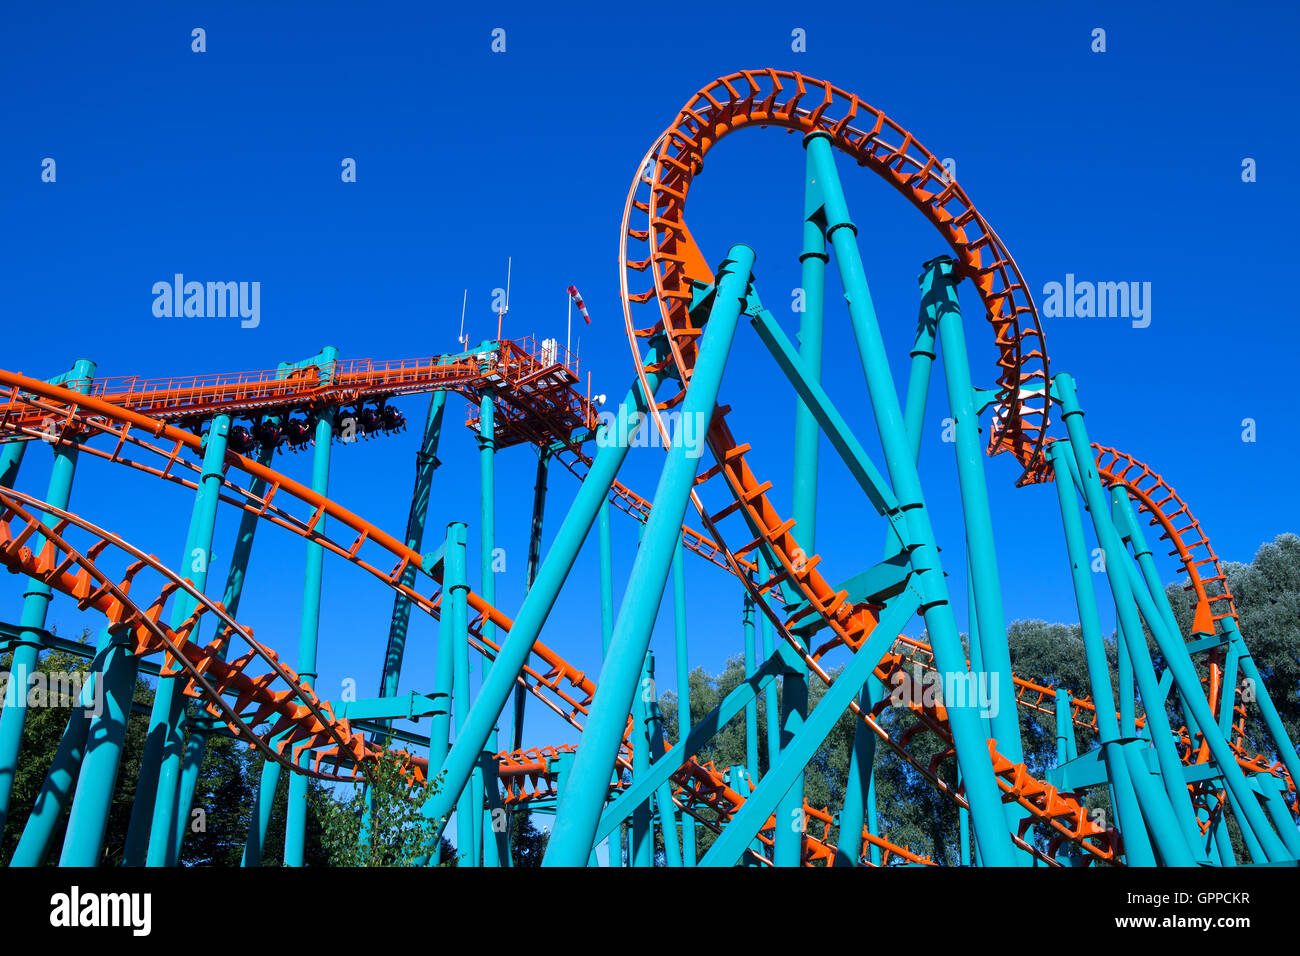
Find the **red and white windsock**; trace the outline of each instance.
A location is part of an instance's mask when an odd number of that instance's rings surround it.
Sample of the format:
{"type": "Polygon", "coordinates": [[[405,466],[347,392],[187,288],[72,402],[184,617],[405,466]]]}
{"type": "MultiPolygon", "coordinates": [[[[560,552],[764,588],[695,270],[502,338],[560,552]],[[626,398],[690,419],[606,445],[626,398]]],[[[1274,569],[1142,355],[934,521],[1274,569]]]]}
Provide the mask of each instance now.
{"type": "Polygon", "coordinates": [[[575,285],[570,285],[567,290],[569,295],[578,309],[585,323],[591,325],[591,320],[582,298],[575,285]]]}

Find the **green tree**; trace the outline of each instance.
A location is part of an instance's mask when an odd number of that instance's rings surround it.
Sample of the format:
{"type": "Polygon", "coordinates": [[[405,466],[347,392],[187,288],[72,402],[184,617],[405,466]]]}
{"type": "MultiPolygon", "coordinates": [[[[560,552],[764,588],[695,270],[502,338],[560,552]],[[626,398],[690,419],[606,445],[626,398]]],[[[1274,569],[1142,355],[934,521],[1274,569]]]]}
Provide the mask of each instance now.
{"type": "MultiPolygon", "coordinates": [[[[323,847],[332,866],[414,866],[422,860],[438,831],[440,822],[422,815],[422,806],[436,790],[438,781],[416,781],[411,774],[405,755],[385,750],[374,767],[369,786],[356,786],[348,798],[323,803],[323,847]]],[[[441,840],[443,860],[454,860],[454,852],[446,841],[441,840]]]]}

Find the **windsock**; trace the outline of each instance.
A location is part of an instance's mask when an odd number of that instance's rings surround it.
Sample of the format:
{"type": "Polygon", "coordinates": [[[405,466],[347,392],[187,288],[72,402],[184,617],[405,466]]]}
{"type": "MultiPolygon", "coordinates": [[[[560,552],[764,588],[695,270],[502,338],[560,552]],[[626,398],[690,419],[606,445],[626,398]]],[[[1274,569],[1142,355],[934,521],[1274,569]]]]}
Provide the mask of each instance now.
{"type": "Polygon", "coordinates": [[[577,307],[585,323],[591,325],[591,320],[584,303],[575,285],[569,285],[567,291],[574,303],[577,307]]]}

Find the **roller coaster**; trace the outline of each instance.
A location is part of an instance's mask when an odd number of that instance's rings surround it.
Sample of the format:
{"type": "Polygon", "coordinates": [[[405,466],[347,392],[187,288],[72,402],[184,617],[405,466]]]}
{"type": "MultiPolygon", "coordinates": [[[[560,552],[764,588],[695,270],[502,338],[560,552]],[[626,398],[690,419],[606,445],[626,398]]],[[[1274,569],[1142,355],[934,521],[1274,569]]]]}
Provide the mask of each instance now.
{"type": "MultiPolygon", "coordinates": [[[[802,74],[765,68],[720,78],[694,94],[641,160],[624,205],[619,253],[622,307],[635,375],[615,413],[598,411],[571,355],[555,341],[492,339],[460,351],[412,361],[343,360],[334,348],[274,369],[165,379],[99,378],[88,360],[49,380],[0,370],[0,561],[21,583],[21,620],[0,626],[0,653],[12,654],[10,687],[24,687],[45,651],[82,654],[105,705],[93,714],[74,708],[11,862],[32,867],[55,857],[67,867],[99,864],[137,679],[157,677],[124,854],[125,865],[177,866],[204,754],[214,735],[233,735],[264,758],[243,862],[259,864],[279,776],[290,775],[284,863],[303,864],[308,778],[367,787],[385,750],[398,751],[411,778],[437,782],[421,811],[453,837],[459,866],[511,866],[510,831],[493,824],[502,809],[554,815],[545,865],[722,866],[929,866],[941,861],[892,840],[879,818],[872,763],[887,748],[958,808],[962,862],[988,866],[1235,866],[1300,860],[1300,761],[1247,647],[1223,569],[1206,533],[1168,481],[1133,456],[1091,441],[1072,376],[1052,372],[1035,303],[1011,253],[944,166],[904,128],[854,95],[802,74]],[[757,297],[754,249],[739,243],[710,265],[686,224],[686,200],[710,150],[732,132],[769,127],[801,134],[806,166],[798,338],[793,340],[757,297]],[[1070,572],[1087,659],[1088,687],[1056,687],[1012,671],[984,459],[1005,453],[1017,462],[1020,486],[1054,483],[1061,514],[1060,559],[1070,572]],[[924,265],[906,390],[896,388],[840,177],[836,154],[879,176],[927,218],[948,249],[924,265]],[[315,691],[325,557],[391,588],[393,604],[376,698],[326,701],[315,691]],[[170,565],[68,508],[81,455],[129,469],[145,494],[156,480],[190,489],[194,505],[180,564],[170,565]],[[406,430],[398,399],[429,395],[406,529],[388,532],[328,496],[332,446],[406,430]],[[721,382],[744,318],[774,362],[795,408],[790,506],[782,511],[750,444],[731,430],[721,382]],[[747,608],[745,678],[708,714],[690,713],[687,583],[695,561],[726,572],[747,608]],[[306,555],[297,659],[289,666],[280,635],[258,637],[239,611],[254,543],[267,525],[303,540],[306,555]],[[425,533],[447,399],[464,398],[480,461],[480,575],[467,567],[468,521],[451,521],[440,541],[425,533]],[[537,451],[526,595],[509,616],[494,588],[496,453],[516,445],[537,451]],[[819,458],[828,450],[841,460],[879,522],[880,560],[865,569],[824,567],[816,546],[819,458]],[[934,363],[943,364],[965,538],[941,554],[917,466],[934,363]],[[845,301],[883,465],[878,466],[822,382],[825,294],[832,261],[845,301]],[[601,631],[587,659],[570,662],[540,639],[562,589],[593,527],[599,540],[601,631]],[[841,807],[816,807],[805,798],[803,774],[843,715],[853,715],[853,749],[841,807]],[[667,729],[653,689],[652,631],[671,579],[678,726],[667,729]],[[397,694],[412,614],[437,621],[437,665],[431,694],[397,694]],[[997,355],[992,387],[974,386],[957,290],[963,281],[978,294],[997,355]],[[1020,712],[1033,710],[1056,727],[1057,766],[1033,773],[1021,742],[1020,712]],[[663,465],[649,498],[618,481],[630,449],[652,429],[663,465]],[[621,604],[615,609],[610,524],[614,509],[641,525],[621,604]],[[579,742],[524,750],[521,735],[526,702],[560,718],[579,742]],[[96,620],[96,643],[71,642],[46,627],[56,592],[96,620]],[[542,555],[550,467],[557,461],[579,481],[572,501],[542,555]],[[223,590],[208,582],[218,509],[240,517],[223,590]],[[700,757],[718,732],[736,720],[745,724],[746,764],[720,768],[700,757]],[[944,569],[964,543],[970,632],[963,641],[944,569]],[[23,457],[52,453],[47,490],[19,490],[23,457]],[[1171,571],[1184,578],[1192,625],[1182,629],[1162,583],[1171,571]],[[1101,622],[1101,578],[1115,607],[1117,664],[1113,671],[1101,622]],[[272,466],[289,448],[311,457],[306,484],[272,466]],[[514,734],[503,746],[499,726],[513,705],[514,734]],[[1085,520],[1106,560],[1095,572],[1085,520]],[[987,676],[993,698],[962,693],[987,676]],[[428,719],[428,737],[393,724],[428,719]],[[923,639],[902,634],[919,617],[923,639]],[[826,688],[810,708],[811,680],[826,688]]],[[[0,723],[0,828],[8,817],[29,703],[8,693],[0,723]]]]}

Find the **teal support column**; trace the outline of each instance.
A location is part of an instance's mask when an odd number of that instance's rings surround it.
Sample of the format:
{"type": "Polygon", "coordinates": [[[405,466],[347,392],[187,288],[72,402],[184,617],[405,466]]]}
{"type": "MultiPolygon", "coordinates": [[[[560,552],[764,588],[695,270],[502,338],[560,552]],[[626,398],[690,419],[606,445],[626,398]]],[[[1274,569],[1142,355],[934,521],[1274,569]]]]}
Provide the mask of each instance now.
{"type": "MultiPolygon", "coordinates": [[[[742,618],[744,637],[744,661],[746,678],[752,677],[758,667],[754,616],[755,612],[755,604],[749,591],[745,590],[743,595],[742,610],[742,618]]],[[[745,707],[745,723],[746,769],[752,779],[757,780],[759,775],[757,701],[751,701],[745,707]]]]}
{"type": "Polygon", "coordinates": [[[1136,575],[1127,560],[1127,552],[1110,518],[1109,503],[1097,473],[1072,378],[1063,372],[1054,379],[1078,470],[1100,544],[1107,559],[1107,573],[1146,710],[1147,721],[1170,799],[1192,852],[1204,857],[1204,850],[1178,758],[1143,635],[1139,606],[1180,691],[1184,695],[1212,750],[1239,811],[1244,817],[1243,828],[1251,825],[1271,861],[1290,858],[1285,846],[1269,825],[1256,798],[1218,730],[1182,641],[1176,648],[1143,588],[1134,588],[1136,575]]]}
{"type": "MultiPolygon", "coordinates": [[[[754,835],[773,812],[795,776],[813,757],[854,697],[858,696],[880,658],[909,619],[917,612],[921,598],[915,591],[908,589],[889,600],[881,615],[879,625],[845,666],[793,739],[782,749],[777,766],[773,767],[715,841],[701,862],[701,866],[731,866],[745,849],[754,835]]],[[[777,818],[778,830],[787,823],[777,818]]]]}
{"type": "MultiPolygon", "coordinates": [[[[593,523],[625,458],[635,432],[634,417],[647,412],[648,404],[638,384],[632,387],[613,420],[605,422],[597,433],[598,450],[586,477],[505,639],[463,727],[458,727],[456,741],[442,767],[444,775],[440,790],[427,800],[421,812],[436,820],[444,818],[458,799],[500,711],[506,703],[593,523]]],[[[605,601],[606,585],[612,590],[606,548],[602,547],[602,605],[605,601]]],[[[648,373],[648,382],[653,391],[662,381],[660,373],[648,373]]],[[[656,346],[646,364],[656,361],[662,356],[656,346]]]]}
{"type": "MultiPolygon", "coordinates": [[[[603,498],[600,505],[598,530],[600,565],[600,594],[602,667],[606,658],[613,631],[613,613],[612,552],[610,518],[610,506],[608,498],[603,498]]],[[[619,828],[617,854],[612,841],[607,842],[607,858],[611,867],[623,867],[627,856],[627,826],[622,824],[619,828]]]]}
{"type": "MultiPolygon", "coordinates": [[[[422,545],[434,472],[440,464],[437,455],[447,395],[446,391],[437,391],[431,394],[420,448],[416,455],[416,470],[404,542],[409,549],[419,552],[422,545]]],[[[397,694],[409,627],[411,603],[407,595],[399,591],[395,593],[383,668],[379,689],[379,697],[391,697],[397,694]]],[[[417,569],[408,565],[399,582],[407,588],[416,587],[417,569]]],[[[380,741],[386,745],[388,739],[380,737],[380,741]]]]}
{"type": "MultiPolygon", "coordinates": [[[[636,689],[641,665],[648,646],[699,463],[700,448],[678,441],[668,450],[641,545],[638,549],[584,732],[574,760],[574,776],[559,803],[555,825],[544,863],[549,866],[581,866],[588,858],[636,689]]],[[[747,246],[736,245],[718,269],[714,301],[681,411],[686,420],[700,424],[693,434],[704,434],[712,419],[726,361],[749,290],[754,254],[747,246]]]]}
{"type": "Polygon", "coordinates": [[[717,732],[743,710],[746,703],[773,685],[778,674],[788,670],[795,656],[786,644],[780,651],[771,656],[752,678],[737,686],[666,753],[655,760],[649,773],[620,793],[602,813],[595,839],[600,840],[609,835],[629,813],[632,807],[648,798],[660,787],[668,783],[670,777],[685,760],[699,752],[717,732]]]}
{"type": "MultiPolygon", "coordinates": [[[[966,672],[966,661],[948,594],[941,562],[925,503],[891,370],[872,303],[856,241],[856,227],[851,222],[835,168],[831,146],[825,136],[814,134],[805,141],[824,201],[827,230],[846,299],[891,484],[913,545],[909,558],[917,586],[925,593],[924,617],[939,671],[957,674],[966,672]]],[[[1006,825],[1000,794],[978,719],[979,702],[947,708],[959,766],[966,785],[977,840],[986,865],[1011,866],[1019,862],[1006,825]]]]}
{"type": "MultiPolygon", "coordinates": [[[[637,713],[636,724],[640,732],[633,737],[633,780],[643,776],[650,770],[648,709],[646,705],[647,696],[652,692],[652,680],[649,670],[649,653],[644,660],[636,703],[633,708],[637,713]]],[[[641,868],[653,866],[653,836],[651,814],[651,801],[647,799],[637,806],[632,812],[632,851],[631,866],[641,868]]]]}
{"type": "MultiPolygon", "coordinates": [[[[38,632],[44,628],[53,593],[47,584],[27,578],[20,620],[22,631],[12,651],[10,667],[10,685],[16,692],[6,695],[0,715],[0,835],[4,831],[27,715],[27,690],[43,644],[38,632]]],[[[53,447],[54,457],[45,500],[54,507],[67,510],[79,449],[77,442],[60,439],[53,447]]],[[[96,367],[90,360],[78,360],[64,383],[81,394],[88,392],[96,367]]],[[[22,454],[14,452],[5,459],[6,480],[12,481],[22,454]]],[[[27,545],[35,550],[42,546],[44,538],[33,538],[27,545]]],[[[50,528],[58,522],[47,514],[41,520],[50,528]]]]}
{"type": "MultiPolygon", "coordinates": [[[[180,783],[176,818],[173,824],[175,832],[167,865],[176,866],[185,834],[189,828],[192,805],[210,734],[206,730],[198,729],[191,733],[187,742],[180,783]]],[[[231,617],[237,617],[253,543],[260,520],[256,514],[246,511],[241,516],[229,567],[222,601],[231,617]]],[[[249,494],[259,498],[266,492],[267,482],[261,478],[254,478],[249,485],[249,494]]],[[[275,450],[267,444],[258,447],[256,459],[261,465],[268,465],[275,450]]],[[[227,651],[223,649],[220,656],[225,659],[227,651]]],[[[137,663],[133,662],[128,666],[135,667],[137,663]]]]}
{"type": "Polygon", "coordinates": [[[1256,704],[1275,745],[1279,759],[1286,768],[1293,781],[1300,781],[1300,755],[1292,742],[1273,702],[1256,664],[1244,642],[1236,621],[1230,617],[1224,617],[1221,623],[1229,638],[1231,646],[1236,650],[1239,668],[1244,678],[1252,682],[1256,704]]]}
{"type": "Polygon", "coordinates": [[[10,862],[11,867],[37,867],[43,862],[53,833],[62,817],[77,782],[93,712],[102,710],[103,685],[100,670],[112,637],[106,628],[101,632],[97,641],[95,654],[76,706],[72,708],[53,761],[44,779],[10,862]]]}
{"type": "MultiPolygon", "coordinates": [[[[468,642],[468,615],[467,526],[460,522],[451,522],[447,528],[447,543],[443,587],[450,600],[451,629],[450,634],[454,657],[453,704],[455,719],[455,741],[453,751],[463,748],[468,742],[465,728],[470,710],[470,672],[468,642]]],[[[467,785],[481,757],[481,745],[474,755],[474,761],[453,794],[445,779],[442,788],[425,802],[425,807],[442,795],[441,805],[448,805],[454,801],[457,827],[456,847],[459,866],[478,867],[477,843],[479,830],[478,823],[481,806],[474,806],[475,788],[467,785]]],[[[438,820],[447,815],[447,811],[426,814],[438,820]]]]}
{"type": "MultiPolygon", "coordinates": [[[[772,682],[763,696],[765,708],[766,726],[766,742],[769,768],[775,764],[779,751],[779,705],[776,682],[772,682]]],[[[759,633],[763,657],[766,661],[771,659],[775,651],[771,626],[766,614],[759,614],[759,633]]],[[[765,581],[771,573],[766,558],[760,550],[756,554],[756,563],[759,580],[765,581]]]]}
{"type": "MultiPolygon", "coordinates": [[[[840,840],[835,859],[835,866],[857,866],[860,857],[862,825],[864,821],[873,834],[878,832],[874,777],[875,734],[859,720],[855,727],[843,808],[840,823],[840,840]]],[[[913,461],[918,463],[933,365],[935,359],[936,326],[935,313],[923,295],[919,308],[904,409],[904,426],[910,441],[913,461]]],[[[874,675],[868,680],[859,704],[867,709],[884,694],[884,685],[874,675]]],[[[969,811],[959,807],[959,820],[963,834],[964,863],[969,863],[969,811]]],[[[904,547],[891,525],[888,530],[885,551],[886,558],[904,547]]],[[[873,844],[868,851],[871,863],[881,865],[881,849],[873,844]]],[[[973,610],[971,616],[972,648],[976,639],[973,610]]],[[[973,659],[971,669],[977,674],[982,669],[973,659]]]]}
{"type": "MultiPolygon", "coordinates": [[[[840,867],[857,867],[861,859],[863,843],[862,832],[868,804],[872,805],[874,817],[874,775],[873,771],[876,737],[861,720],[856,720],[843,806],[840,816],[840,832],[833,865],[840,867]]],[[[874,692],[881,684],[874,675],[867,680],[859,699],[859,704],[864,712],[869,712],[875,702],[874,692]]],[[[871,849],[871,860],[878,864],[879,849],[873,845],[871,849]]],[[[875,832],[874,818],[870,829],[875,832]]]]}
{"type": "Polygon", "coordinates": [[[1240,656],[1237,647],[1230,642],[1223,655],[1219,709],[1219,723],[1220,731],[1226,737],[1231,735],[1239,673],[1240,656]]]}
{"type": "MultiPolygon", "coordinates": [[[[820,382],[823,354],[825,276],[829,256],[826,248],[824,211],[821,206],[814,165],[810,156],[806,162],[803,245],[800,257],[804,310],[800,316],[799,353],[807,376],[820,382]]],[[[806,559],[816,554],[816,525],[820,430],[812,412],[802,400],[796,403],[792,487],[792,530],[806,559]]],[[[794,867],[801,866],[804,840],[803,817],[804,777],[800,773],[776,811],[773,862],[775,866],[794,867]]],[[[786,746],[801,725],[807,708],[807,666],[800,660],[793,673],[783,677],[778,750],[786,746]]]]}
{"type": "MultiPolygon", "coordinates": [[[[406,547],[419,552],[422,544],[433,474],[440,463],[437,454],[447,392],[440,390],[431,394],[420,448],[416,454],[416,469],[405,539],[406,547]]],[[[381,697],[396,696],[409,627],[411,604],[409,597],[400,590],[395,595],[379,691],[381,697]]],[[[369,824],[375,813],[375,795],[371,790],[367,803],[369,816],[363,822],[359,837],[365,845],[371,839],[369,824]]],[[[404,587],[414,588],[417,576],[417,568],[407,565],[399,581],[404,587]]],[[[372,738],[381,746],[387,746],[390,737],[381,733],[372,738]]],[[[386,728],[391,726],[391,721],[385,720],[381,724],[386,728]]]]}
{"type": "MultiPolygon", "coordinates": [[[[672,868],[682,867],[683,861],[678,836],[675,807],[670,785],[665,781],[656,788],[655,800],[664,848],[666,866],[672,868]]],[[[650,680],[647,708],[647,740],[650,757],[655,764],[663,759],[665,752],[664,719],[658,704],[657,687],[655,680],[655,665],[653,651],[647,654],[647,669],[650,680]]]]}
{"type": "Polygon", "coordinates": [[[1123,737],[1136,737],[1136,704],[1134,675],[1132,662],[1124,635],[1117,620],[1116,642],[1117,664],[1117,679],[1119,686],[1119,712],[1123,737]]]}
{"type": "MultiPolygon", "coordinates": [[[[954,429],[954,443],[969,565],[981,643],[982,668],[995,683],[995,703],[990,716],[991,731],[1001,754],[1017,764],[1024,760],[1005,623],[991,513],[989,507],[979,421],[951,258],[941,257],[926,263],[922,284],[922,302],[935,318],[954,429]]],[[[1024,813],[1015,804],[1007,804],[1009,821],[1015,826],[1024,813]]]]}
{"type": "MultiPolygon", "coordinates": [[[[544,448],[539,451],[534,487],[534,497],[526,575],[526,591],[532,588],[540,565],[543,525],[545,510],[548,473],[551,454],[550,449],[544,448]]],[[[528,693],[522,685],[516,684],[514,691],[514,711],[512,749],[517,751],[523,748],[523,731],[528,693]]]]}
{"type": "MultiPolygon", "coordinates": [[[[184,674],[158,678],[145,753],[127,840],[128,865],[138,865],[140,844],[147,837],[146,865],[163,867],[174,857],[176,836],[173,825],[176,817],[184,742],[185,697],[180,693],[188,677],[184,674]],[[150,766],[151,754],[157,763],[150,766]]],[[[212,555],[212,545],[231,420],[226,414],[213,417],[203,439],[203,459],[181,571],[200,592],[205,591],[212,555]]],[[[178,628],[191,616],[198,602],[186,592],[177,592],[172,604],[171,627],[178,628]]],[[[190,639],[200,640],[197,633],[190,639]]]]}
{"type": "Polygon", "coordinates": [[[252,812],[246,843],[241,863],[242,867],[260,867],[264,851],[266,838],[273,809],[281,768],[280,764],[273,760],[266,759],[263,763],[258,790],[252,812]]]}
{"type": "Polygon", "coordinates": [[[1127,527],[1122,529],[1123,538],[1131,542],[1142,572],[1141,578],[1128,562],[1123,562],[1137,605],[1164,657],[1187,714],[1187,722],[1193,733],[1199,730],[1223,774],[1244,830],[1249,824],[1269,858],[1277,862],[1300,859],[1300,835],[1291,827],[1275,833],[1254,789],[1246,779],[1208,701],[1184,640],[1178,632],[1173,613],[1155,567],[1151,552],[1134,514],[1127,493],[1121,492],[1120,512],[1127,527]]]}
{"type": "Polygon", "coordinates": [[[60,866],[89,867],[100,863],[103,842],[135,690],[139,659],[130,652],[129,633],[109,635],[97,660],[98,681],[103,685],[95,691],[102,712],[89,721],[85,753],[78,777],[60,860],[60,866]]]}
{"type": "Polygon", "coordinates": [[[9,442],[0,447],[0,488],[12,489],[16,480],[26,449],[30,442],[22,441],[20,442],[9,442]]]}
{"type": "Polygon", "coordinates": [[[612,571],[612,552],[609,501],[603,495],[598,510],[599,524],[598,530],[600,573],[600,599],[602,662],[607,654],[613,631],[613,594],[612,571]]]}
{"type": "MultiPolygon", "coordinates": [[[[312,686],[317,676],[317,658],[324,551],[318,543],[308,541],[306,548],[304,586],[298,664],[298,673],[305,686],[312,686]]],[[[302,866],[305,852],[308,778],[300,773],[293,773],[289,782],[284,861],[286,866],[302,866]]],[[[328,497],[330,453],[335,410],[327,407],[317,410],[311,489],[321,496],[328,497]]],[[[337,357],[337,350],[328,348],[322,353],[326,362],[333,362],[337,357]]],[[[324,531],[325,517],[317,523],[317,531],[324,531]]],[[[302,759],[311,759],[305,752],[302,759]]]]}
{"type": "Polygon", "coordinates": [[[450,595],[446,587],[445,577],[439,616],[437,660],[436,664],[434,698],[440,702],[441,708],[432,715],[430,723],[430,742],[429,771],[430,779],[436,778],[450,748],[451,732],[453,681],[456,663],[454,636],[452,632],[452,619],[450,595]]]}
{"type": "MultiPolygon", "coordinates": [[[[679,742],[686,740],[691,728],[691,717],[687,621],[685,590],[685,550],[679,537],[675,549],[672,573],[675,638],[675,657],[677,704],[677,738],[679,742]]],[[[683,864],[688,867],[696,866],[696,849],[695,820],[690,814],[683,812],[681,816],[682,850],[683,864]]]]}
{"type": "Polygon", "coordinates": [[[1077,743],[1074,732],[1069,692],[1058,685],[1055,696],[1056,752],[1057,766],[1062,767],[1077,756],[1077,743]]]}
{"type": "Polygon", "coordinates": [[[1147,829],[1164,843],[1161,852],[1167,862],[1177,861],[1190,866],[1193,859],[1182,838],[1167,798],[1154,782],[1143,765],[1130,776],[1128,750],[1133,753],[1135,763],[1142,762],[1141,746],[1122,731],[1121,722],[1115,715],[1108,660],[1100,624],[1090,562],[1072,474],[1073,461],[1068,443],[1057,441],[1048,446],[1047,453],[1052,464],[1066,548],[1079,615],[1090,687],[1096,708],[1100,749],[1110,783],[1115,811],[1130,865],[1151,866],[1156,863],[1147,829]]]}
{"type": "MultiPolygon", "coordinates": [[[[495,505],[495,415],[494,390],[485,387],[480,398],[480,418],[478,439],[480,471],[480,593],[486,603],[496,607],[495,575],[496,571],[495,505]]],[[[488,783],[480,766],[475,773],[475,810],[482,814],[488,783]]],[[[495,840],[480,840],[484,867],[500,866],[495,840]]],[[[504,704],[498,711],[487,739],[487,748],[494,754],[500,750],[499,720],[504,704]]],[[[482,623],[482,633],[486,639],[495,641],[496,627],[489,619],[482,623]]],[[[480,660],[480,681],[486,681],[493,664],[485,655],[480,660]]]]}

